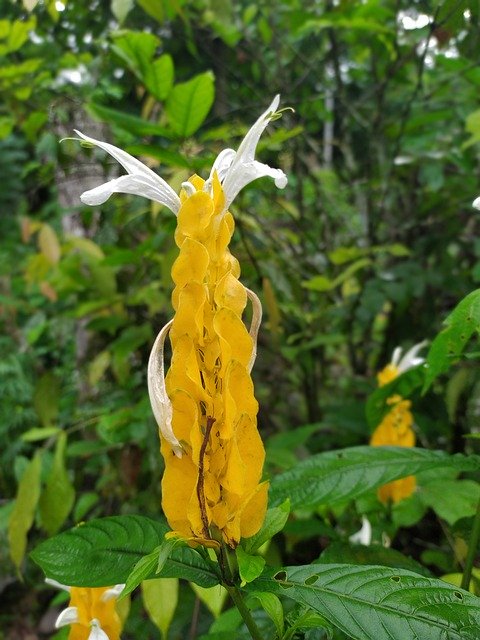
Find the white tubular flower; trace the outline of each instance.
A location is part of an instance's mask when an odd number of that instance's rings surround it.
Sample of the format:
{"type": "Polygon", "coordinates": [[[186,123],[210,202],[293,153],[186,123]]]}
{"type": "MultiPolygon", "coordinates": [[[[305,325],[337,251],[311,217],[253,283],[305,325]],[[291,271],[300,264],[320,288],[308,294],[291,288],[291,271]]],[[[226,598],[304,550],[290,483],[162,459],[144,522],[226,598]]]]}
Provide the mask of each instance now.
{"type": "Polygon", "coordinates": [[[472,206],[475,208],[480,210],[480,197],[478,197],[473,201],[472,206]]]}
{"type": "Polygon", "coordinates": [[[424,363],[425,359],[418,356],[419,351],[427,345],[427,341],[423,341],[411,347],[402,357],[402,350],[400,346],[393,351],[391,363],[398,371],[398,375],[403,373],[414,367],[424,363]]]}
{"type": "Polygon", "coordinates": [[[95,188],[85,192],[80,197],[84,204],[94,206],[102,204],[114,193],[123,193],[142,196],[166,206],[176,215],[180,206],[180,199],[173,189],[160,177],[149,168],[138,160],[122,150],[110,144],[96,140],[75,130],[81,139],[104,150],[117,160],[126,170],[128,175],[114,179],[95,188]]]}
{"type": "MultiPolygon", "coordinates": [[[[236,152],[232,149],[225,149],[219,154],[214,163],[209,178],[205,183],[204,190],[209,192],[214,172],[216,172],[224,190],[226,211],[242,188],[258,178],[266,176],[273,178],[277,187],[283,189],[287,183],[287,177],[283,171],[259,162],[254,159],[256,148],[261,135],[269,123],[277,114],[280,98],[278,94],[268,108],[257,120],[247,133],[236,152]]],[[[176,216],[180,206],[180,199],[172,188],[160,177],[148,167],[124,151],[110,144],[94,139],[75,130],[78,136],[83,140],[104,150],[117,160],[127,170],[127,175],[112,180],[82,194],[81,199],[84,204],[94,206],[102,204],[114,193],[124,193],[146,197],[168,207],[176,216]]],[[[184,189],[190,191],[189,182],[181,184],[184,189]]]]}
{"type": "Polygon", "coordinates": [[[371,543],[372,535],[372,528],[370,523],[368,519],[364,516],[362,516],[362,526],[360,530],[349,537],[349,541],[355,544],[360,544],[368,547],[371,543]]]}

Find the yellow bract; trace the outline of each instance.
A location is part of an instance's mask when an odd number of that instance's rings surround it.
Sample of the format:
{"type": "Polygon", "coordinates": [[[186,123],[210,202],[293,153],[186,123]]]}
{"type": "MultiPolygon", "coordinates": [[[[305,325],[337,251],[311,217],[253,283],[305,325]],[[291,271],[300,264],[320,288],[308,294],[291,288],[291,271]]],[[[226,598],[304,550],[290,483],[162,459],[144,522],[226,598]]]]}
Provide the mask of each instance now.
{"type": "Polygon", "coordinates": [[[88,640],[91,630],[91,624],[92,620],[97,620],[101,629],[108,636],[109,640],[119,640],[122,625],[118,614],[115,608],[116,602],[116,598],[103,599],[104,594],[111,587],[90,588],[70,587],[70,601],[69,606],[77,608],[78,622],[72,623],[70,629],[68,640],[88,640]]]}
{"type": "Polygon", "coordinates": [[[171,365],[166,377],[166,389],[172,405],[172,429],[183,450],[181,458],[175,455],[169,443],[162,437],[161,448],[166,467],[162,482],[163,508],[171,527],[185,538],[207,539],[220,538],[234,548],[241,538],[255,534],[263,522],[266,510],[268,483],[260,483],[265,453],[256,425],[257,405],[249,372],[249,362],[255,345],[241,318],[247,302],[247,292],[239,280],[240,270],[238,262],[231,254],[228,247],[234,228],[233,218],[229,212],[224,212],[224,194],[218,178],[214,173],[211,194],[203,190],[204,181],[195,175],[189,181],[198,190],[190,195],[182,193],[175,239],[180,252],[172,268],[172,277],[175,284],[172,299],[175,315],[170,331],[172,350],[171,365]]]}
{"type": "MultiPolygon", "coordinates": [[[[402,399],[401,395],[394,395],[387,400],[387,404],[392,405],[391,409],[384,417],[381,423],[375,430],[370,441],[371,446],[398,446],[413,447],[416,443],[416,438],[413,429],[413,416],[410,410],[411,401],[402,399]]],[[[396,503],[412,494],[416,487],[416,480],[414,476],[408,476],[384,485],[378,489],[378,498],[385,503],[391,501],[396,503]]],[[[394,380],[399,374],[398,368],[390,363],[381,371],[377,375],[379,386],[383,386],[394,380]]]]}

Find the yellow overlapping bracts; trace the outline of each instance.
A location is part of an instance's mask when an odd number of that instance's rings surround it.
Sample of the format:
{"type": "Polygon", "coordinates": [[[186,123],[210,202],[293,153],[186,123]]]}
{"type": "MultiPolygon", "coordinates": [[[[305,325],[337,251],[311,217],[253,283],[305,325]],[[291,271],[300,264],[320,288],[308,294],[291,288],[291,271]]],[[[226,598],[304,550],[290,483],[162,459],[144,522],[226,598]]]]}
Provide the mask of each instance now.
{"type": "Polygon", "coordinates": [[[69,607],[77,607],[78,622],[72,623],[69,630],[68,640],[88,640],[92,631],[91,622],[95,620],[103,632],[107,635],[109,640],[119,640],[122,626],[120,618],[116,610],[116,598],[105,599],[104,596],[109,587],[90,588],[70,587],[70,598],[69,607]]]}
{"type": "Polygon", "coordinates": [[[161,450],[166,463],[162,484],[162,505],[170,526],[185,538],[221,539],[234,548],[241,538],[255,534],[263,522],[266,510],[268,483],[260,483],[265,453],[256,425],[257,404],[249,371],[249,364],[254,344],[241,318],[247,302],[247,289],[239,282],[240,266],[228,249],[234,227],[233,216],[224,210],[224,194],[218,178],[214,173],[211,194],[202,190],[204,181],[196,175],[189,179],[197,191],[192,194],[182,193],[175,239],[180,251],[172,269],[172,277],[175,284],[172,299],[175,315],[170,331],[172,350],[171,365],[166,377],[166,389],[172,405],[172,429],[183,450],[181,457],[177,457],[166,440],[161,438],[161,450]]]}

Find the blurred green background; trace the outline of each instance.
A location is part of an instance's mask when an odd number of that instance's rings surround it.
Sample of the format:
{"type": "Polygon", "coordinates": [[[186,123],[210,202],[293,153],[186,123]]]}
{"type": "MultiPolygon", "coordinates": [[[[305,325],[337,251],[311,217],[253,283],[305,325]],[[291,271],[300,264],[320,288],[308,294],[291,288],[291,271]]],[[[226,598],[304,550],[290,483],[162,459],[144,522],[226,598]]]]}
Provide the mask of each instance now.
{"type": "MultiPolygon", "coordinates": [[[[242,281],[261,296],[265,313],[254,376],[260,407],[259,426],[267,448],[266,475],[287,469],[310,453],[368,442],[370,431],[365,418],[365,400],[376,386],[375,373],[389,361],[393,348],[433,338],[449,310],[480,282],[479,221],[471,201],[480,194],[479,3],[473,0],[399,2],[376,0],[249,2],[245,0],[1,0],[0,5],[0,594],[0,639],[48,637],[52,630],[46,611],[52,592],[22,551],[64,527],[98,515],[137,513],[159,517],[162,465],[157,434],[146,391],[146,363],[156,333],[172,315],[170,269],[177,252],[173,239],[175,221],[170,212],[145,199],[116,195],[100,208],[82,207],[78,195],[123,171],[109,156],[68,140],[74,129],[118,146],[143,160],[176,188],[194,172],[206,177],[218,151],[235,146],[277,92],[292,109],[270,128],[259,145],[258,159],[286,171],[290,184],[281,192],[267,179],[246,188],[231,207],[237,223],[231,250],[242,264],[242,281]],[[31,474],[30,507],[23,522],[26,538],[15,551],[25,581],[21,583],[9,551],[7,528],[19,482],[26,471],[31,474]]],[[[351,533],[360,527],[359,513],[371,512],[384,529],[387,516],[397,548],[420,559],[425,552],[435,573],[455,571],[451,531],[439,537],[435,514],[418,497],[395,521],[373,497],[364,504],[311,517],[270,548],[291,563],[317,558],[331,532],[351,533]],[[417,541],[398,530],[403,523],[416,527],[417,541]]],[[[477,430],[480,419],[480,377],[468,359],[425,397],[413,397],[420,445],[454,452],[466,449],[465,432],[477,430]]],[[[185,587],[170,638],[187,637],[195,595],[185,587]]],[[[135,600],[127,633],[155,638],[157,633],[135,600]]],[[[197,628],[206,632],[212,617],[202,604],[197,628]]]]}

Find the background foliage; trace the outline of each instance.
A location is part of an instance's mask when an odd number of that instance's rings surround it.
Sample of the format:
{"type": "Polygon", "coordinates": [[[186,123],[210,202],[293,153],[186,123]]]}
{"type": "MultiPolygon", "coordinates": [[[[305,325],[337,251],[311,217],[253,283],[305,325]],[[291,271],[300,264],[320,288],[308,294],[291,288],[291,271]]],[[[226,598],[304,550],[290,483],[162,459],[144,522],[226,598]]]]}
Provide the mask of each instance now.
{"type": "MultiPolygon", "coordinates": [[[[242,265],[243,283],[260,293],[266,311],[254,376],[260,408],[259,425],[267,447],[267,475],[287,471],[309,455],[367,443],[379,411],[365,401],[376,387],[375,372],[387,362],[394,347],[434,338],[451,309],[480,282],[478,222],[470,202],[479,194],[479,3],[466,0],[393,2],[385,0],[279,3],[217,0],[3,1],[0,24],[0,324],[0,545],[1,626],[8,639],[52,631],[47,611],[53,592],[42,585],[42,573],[25,558],[25,551],[62,528],[96,516],[143,514],[158,519],[162,462],[146,390],[146,362],[155,333],[172,316],[170,268],[175,256],[172,215],[147,200],[118,195],[96,210],[81,206],[78,195],[119,170],[106,156],[67,140],[75,128],[140,156],[176,188],[195,171],[204,175],[225,143],[233,147],[276,92],[291,107],[260,145],[261,161],[281,166],[289,176],[288,189],[279,193],[267,180],[246,190],[235,202],[236,231],[232,249],[242,265]]],[[[391,510],[380,505],[372,489],[297,505],[284,531],[269,546],[266,558],[279,564],[309,563],[327,551],[330,563],[352,554],[352,563],[404,565],[379,555],[348,547],[348,537],[360,527],[361,515],[369,515],[375,544],[390,538],[394,550],[435,576],[460,573],[480,488],[467,467],[436,465],[418,473],[419,491],[391,510]]],[[[453,369],[445,360],[426,395],[420,396],[421,383],[409,386],[421,446],[453,453],[475,450],[475,440],[463,437],[479,428],[480,381],[473,348],[453,369]]],[[[222,631],[222,599],[184,584],[169,638],[222,631]]],[[[155,637],[170,621],[148,622],[140,597],[134,598],[125,637],[155,637]]],[[[302,632],[311,639],[325,637],[319,628],[302,632]]],[[[477,319],[466,339],[478,329],[477,319]]]]}

